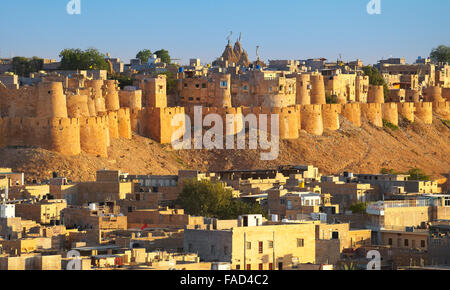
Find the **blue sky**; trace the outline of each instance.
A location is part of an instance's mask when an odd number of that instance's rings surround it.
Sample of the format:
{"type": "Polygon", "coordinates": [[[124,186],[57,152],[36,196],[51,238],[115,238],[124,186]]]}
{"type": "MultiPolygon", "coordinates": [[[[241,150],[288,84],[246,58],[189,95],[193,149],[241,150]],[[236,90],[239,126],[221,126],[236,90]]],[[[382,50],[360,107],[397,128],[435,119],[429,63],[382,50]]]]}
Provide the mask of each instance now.
{"type": "Polygon", "coordinates": [[[450,0],[381,0],[382,15],[369,15],[366,10],[367,0],[223,0],[81,0],[81,15],[67,15],[66,10],[67,0],[0,0],[0,56],[38,56],[58,59],[59,52],[65,48],[83,48],[94,47],[126,61],[134,57],[139,49],[148,48],[155,51],[161,48],[168,49],[172,57],[181,59],[184,64],[190,58],[199,57],[203,62],[210,62],[221,54],[226,43],[226,38],[231,30],[235,39],[242,31],[242,43],[251,59],[255,59],[255,46],[260,45],[259,53],[262,59],[303,59],[315,57],[325,57],[334,61],[341,53],[344,60],[362,59],[366,63],[375,63],[378,59],[391,57],[404,57],[411,63],[419,56],[428,56],[431,49],[440,44],[450,45],[450,0]]]}

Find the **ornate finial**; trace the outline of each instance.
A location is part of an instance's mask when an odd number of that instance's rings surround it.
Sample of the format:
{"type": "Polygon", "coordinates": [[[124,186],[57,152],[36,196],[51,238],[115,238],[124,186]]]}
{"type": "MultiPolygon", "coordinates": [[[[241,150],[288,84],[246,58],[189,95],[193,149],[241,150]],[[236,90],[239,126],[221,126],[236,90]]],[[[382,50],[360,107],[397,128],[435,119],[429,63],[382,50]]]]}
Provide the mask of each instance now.
{"type": "Polygon", "coordinates": [[[258,53],[260,46],[256,46],[256,52],[257,60],[261,59],[260,58],[258,53]]]}
{"type": "Polygon", "coordinates": [[[238,41],[240,42],[242,37],[242,33],[240,32],[239,38],[238,41]]]}
{"type": "Polygon", "coordinates": [[[231,45],[231,42],[233,33],[234,32],[230,31],[230,34],[227,39],[228,39],[228,45],[231,45]]]}

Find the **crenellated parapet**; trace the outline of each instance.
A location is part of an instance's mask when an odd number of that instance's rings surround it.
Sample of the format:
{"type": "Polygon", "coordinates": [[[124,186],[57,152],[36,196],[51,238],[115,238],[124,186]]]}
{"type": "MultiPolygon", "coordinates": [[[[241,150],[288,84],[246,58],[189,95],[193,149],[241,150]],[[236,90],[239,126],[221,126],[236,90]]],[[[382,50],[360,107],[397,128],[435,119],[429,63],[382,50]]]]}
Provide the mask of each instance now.
{"type": "Polygon", "coordinates": [[[381,103],[382,113],[382,119],[396,126],[398,126],[399,122],[398,113],[398,108],[397,103],[383,103],[382,105],[381,103]]]}
{"type": "Polygon", "coordinates": [[[433,108],[432,103],[430,102],[423,102],[421,103],[415,103],[415,116],[420,119],[426,124],[432,124],[433,108]]]}
{"type": "Polygon", "coordinates": [[[412,123],[415,121],[415,114],[414,116],[415,108],[415,104],[412,102],[407,102],[403,103],[399,103],[398,106],[398,114],[407,120],[412,123]]]}
{"type": "Polygon", "coordinates": [[[373,125],[377,127],[383,127],[383,122],[381,104],[379,103],[369,103],[365,104],[361,104],[361,115],[366,119],[373,125]]]}
{"type": "Polygon", "coordinates": [[[342,110],[342,105],[340,104],[324,104],[326,105],[322,105],[323,125],[324,129],[326,129],[334,131],[339,129],[340,128],[340,124],[339,115],[341,114],[342,110]]]}
{"type": "Polygon", "coordinates": [[[323,126],[322,105],[301,105],[301,109],[300,113],[301,119],[301,128],[310,134],[319,136],[323,134],[323,126]]]}
{"type": "Polygon", "coordinates": [[[352,103],[350,104],[346,104],[342,105],[341,113],[343,117],[347,119],[350,122],[356,127],[361,127],[361,104],[359,103],[352,103]]]}

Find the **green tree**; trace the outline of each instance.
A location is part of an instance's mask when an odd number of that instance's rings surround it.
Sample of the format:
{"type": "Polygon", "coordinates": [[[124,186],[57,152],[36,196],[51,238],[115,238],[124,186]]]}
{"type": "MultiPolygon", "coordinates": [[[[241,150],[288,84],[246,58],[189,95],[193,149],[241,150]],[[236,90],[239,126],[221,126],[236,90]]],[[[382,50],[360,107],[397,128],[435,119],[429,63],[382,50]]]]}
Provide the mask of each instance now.
{"type": "Polygon", "coordinates": [[[155,52],[156,56],[161,59],[161,62],[163,62],[167,64],[169,64],[171,63],[171,59],[168,51],[164,49],[162,49],[155,52]]]}
{"type": "Polygon", "coordinates": [[[192,215],[208,217],[213,217],[221,219],[234,219],[243,214],[263,214],[261,207],[257,204],[249,204],[233,198],[231,190],[224,187],[223,183],[215,183],[208,180],[199,180],[194,179],[190,180],[184,180],[183,189],[178,198],[176,203],[189,214],[192,215]]]}
{"type": "Polygon", "coordinates": [[[363,70],[365,74],[365,75],[369,76],[369,83],[372,85],[382,85],[384,89],[384,92],[385,100],[388,96],[388,86],[386,81],[378,70],[372,66],[365,66],[364,68],[363,66],[363,70]]]}
{"type": "Polygon", "coordinates": [[[116,80],[119,82],[119,86],[122,90],[125,86],[132,86],[133,84],[134,79],[130,76],[125,75],[116,73],[117,74],[110,74],[108,75],[108,79],[116,80]]]}
{"type": "Polygon", "coordinates": [[[147,63],[149,58],[152,56],[152,52],[148,49],[144,49],[144,50],[139,51],[136,56],[137,59],[140,59],[142,63],[147,63]]]}
{"type": "Polygon", "coordinates": [[[410,175],[409,180],[413,180],[430,181],[431,179],[431,177],[425,174],[425,173],[422,169],[416,168],[411,168],[406,174],[410,175]]]}
{"type": "Polygon", "coordinates": [[[12,61],[12,68],[14,73],[20,76],[28,77],[30,73],[36,72],[43,69],[43,60],[37,57],[34,57],[30,59],[29,58],[21,57],[14,57],[12,61]]]}
{"type": "Polygon", "coordinates": [[[354,213],[359,214],[364,214],[366,213],[367,203],[356,203],[352,205],[348,208],[354,213]]]}
{"type": "Polygon", "coordinates": [[[440,62],[446,63],[450,63],[450,48],[449,46],[441,45],[436,48],[433,49],[430,54],[430,57],[432,61],[437,63],[440,62]]]}
{"type": "Polygon", "coordinates": [[[61,64],[60,69],[65,70],[108,70],[109,68],[107,61],[105,59],[105,55],[101,53],[95,48],[90,48],[83,51],[80,49],[66,49],[60,52],[61,64]]]}

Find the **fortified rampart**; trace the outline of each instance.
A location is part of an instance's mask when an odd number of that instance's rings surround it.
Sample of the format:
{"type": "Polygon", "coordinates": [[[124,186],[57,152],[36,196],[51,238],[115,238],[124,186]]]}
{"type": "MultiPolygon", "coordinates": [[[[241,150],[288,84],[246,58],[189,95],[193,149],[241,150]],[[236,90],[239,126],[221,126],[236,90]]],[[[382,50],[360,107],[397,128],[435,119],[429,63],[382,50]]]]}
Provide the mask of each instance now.
{"type": "Polygon", "coordinates": [[[323,126],[322,105],[303,105],[301,108],[301,114],[300,112],[301,120],[301,128],[310,134],[315,135],[319,135],[319,136],[323,134],[323,126]]]}
{"type": "Polygon", "coordinates": [[[383,119],[392,124],[396,126],[398,126],[399,122],[398,114],[398,110],[397,103],[383,103],[382,105],[381,103],[382,113],[382,119],[383,119]]]}
{"type": "MultiPolygon", "coordinates": [[[[40,147],[67,155],[76,155],[82,152],[107,157],[112,138],[132,138],[132,131],[165,144],[171,143],[172,137],[181,138],[185,132],[186,115],[190,117],[192,129],[194,125],[194,108],[191,103],[185,107],[166,107],[165,78],[161,77],[153,81],[148,79],[143,84],[143,91],[132,88],[119,89],[115,80],[83,80],[77,79],[69,82],[65,90],[62,82],[42,82],[34,86],[24,86],[17,89],[8,89],[0,83],[0,147],[11,146],[33,146],[40,147]],[[177,123],[172,126],[172,120],[175,115],[180,115],[177,123]],[[144,99],[153,106],[143,106],[144,99]]],[[[360,83],[356,86],[356,99],[364,100],[366,92],[370,103],[325,104],[325,93],[323,76],[314,74],[304,74],[288,77],[281,75],[260,72],[255,74],[252,85],[241,78],[238,94],[246,104],[244,91],[256,89],[261,90],[247,96],[255,96],[257,104],[272,99],[280,106],[242,106],[230,107],[230,74],[217,74],[210,78],[192,78],[178,84],[182,86],[181,92],[187,97],[194,99],[200,98],[199,104],[206,103],[210,106],[202,107],[202,128],[206,130],[221,119],[225,135],[228,124],[233,126],[232,134],[236,134],[249,127],[249,121],[255,120],[258,129],[271,133],[272,115],[278,115],[279,131],[280,139],[299,139],[301,129],[312,135],[322,135],[324,130],[340,130],[340,115],[357,127],[361,127],[361,115],[376,127],[383,127],[383,119],[395,125],[399,125],[399,115],[413,123],[416,117],[428,124],[432,124],[433,112],[445,119],[450,119],[450,102],[446,101],[449,89],[434,87],[425,88],[424,98],[434,102],[410,102],[423,99],[420,92],[411,90],[391,90],[388,98],[397,102],[384,103],[384,91],[382,86],[368,86],[366,79],[357,77],[360,83]],[[256,87],[256,83],[264,84],[264,87],[256,87]],[[292,96],[293,102],[301,104],[290,105],[292,96]],[[199,92],[204,92],[203,96],[197,97],[199,92]],[[217,98],[217,91],[223,92],[217,98]],[[227,120],[227,114],[234,117],[227,120]],[[265,114],[267,122],[262,122],[265,114]],[[219,115],[209,117],[213,113],[219,115]]]]}
{"type": "Polygon", "coordinates": [[[368,103],[366,104],[361,104],[361,115],[365,118],[372,124],[377,127],[383,127],[381,104],[382,103],[368,103]]]}
{"type": "Polygon", "coordinates": [[[39,147],[68,155],[76,155],[83,152],[107,157],[107,148],[110,144],[110,138],[131,138],[131,116],[128,108],[120,108],[118,93],[117,81],[88,80],[84,81],[77,80],[69,83],[72,88],[65,91],[61,82],[41,82],[34,86],[24,86],[18,89],[10,89],[0,86],[0,111],[1,117],[0,132],[1,136],[0,147],[12,146],[29,147],[39,147]],[[106,111],[104,93],[107,98],[109,107],[118,109],[106,111]],[[81,88],[75,87],[82,84],[87,87],[81,88]]]}
{"type": "Polygon", "coordinates": [[[441,102],[445,100],[442,97],[442,88],[437,86],[432,86],[425,88],[423,91],[423,97],[425,102],[441,102]]]}
{"type": "Polygon", "coordinates": [[[400,116],[401,116],[412,123],[415,121],[415,114],[414,116],[415,107],[414,103],[410,102],[406,102],[408,103],[402,103],[398,104],[398,111],[400,116]]]}
{"type": "Polygon", "coordinates": [[[450,102],[447,102],[444,101],[440,102],[433,102],[433,111],[444,119],[446,120],[450,120],[450,102]]]}
{"type": "Polygon", "coordinates": [[[311,104],[326,104],[325,89],[324,80],[322,75],[320,74],[314,74],[316,75],[311,75],[311,104]]]}
{"type": "Polygon", "coordinates": [[[324,129],[332,130],[334,131],[339,129],[340,127],[339,115],[341,114],[342,106],[343,105],[337,104],[326,104],[322,106],[323,124],[324,129]]]}
{"type": "Polygon", "coordinates": [[[420,119],[425,123],[428,124],[432,124],[432,118],[433,114],[432,109],[433,107],[431,102],[425,102],[421,103],[415,103],[415,116],[420,119]]]}
{"type": "Polygon", "coordinates": [[[370,85],[369,87],[368,96],[368,103],[384,103],[384,90],[383,86],[370,85]]]}
{"type": "Polygon", "coordinates": [[[341,110],[342,114],[342,116],[352,123],[353,125],[357,127],[361,127],[361,104],[359,103],[355,103],[351,104],[345,104],[343,105],[341,110]]]}

